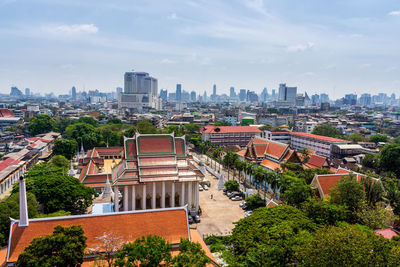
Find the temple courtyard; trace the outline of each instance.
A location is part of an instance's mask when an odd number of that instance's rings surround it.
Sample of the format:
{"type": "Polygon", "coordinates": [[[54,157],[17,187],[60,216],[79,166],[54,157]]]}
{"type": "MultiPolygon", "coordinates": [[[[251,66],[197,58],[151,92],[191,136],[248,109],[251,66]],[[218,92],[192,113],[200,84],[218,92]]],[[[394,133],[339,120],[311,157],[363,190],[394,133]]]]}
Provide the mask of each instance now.
{"type": "MultiPolygon", "coordinates": [[[[228,197],[224,195],[222,190],[217,190],[216,187],[218,181],[216,178],[207,172],[206,178],[212,183],[208,190],[199,192],[200,207],[202,211],[201,222],[197,224],[197,229],[200,234],[205,236],[211,234],[222,235],[229,234],[234,227],[233,223],[244,217],[244,211],[239,207],[240,201],[231,201],[228,197]],[[213,199],[211,199],[211,195],[213,195],[213,199]]],[[[193,225],[195,228],[196,224],[193,225]]]]}

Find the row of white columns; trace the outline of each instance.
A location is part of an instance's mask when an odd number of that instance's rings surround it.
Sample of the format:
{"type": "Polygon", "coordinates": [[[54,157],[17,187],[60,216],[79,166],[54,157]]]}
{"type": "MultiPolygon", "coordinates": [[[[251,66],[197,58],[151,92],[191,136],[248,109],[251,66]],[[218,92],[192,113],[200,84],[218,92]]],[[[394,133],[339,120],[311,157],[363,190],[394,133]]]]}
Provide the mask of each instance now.
{"type": "MultiPolygon", "coordinates": [[[[180,191],[179,205],[184,207],[186,198],[189,208],[194,204],[197,211],[199,199],[198,192],[198,182],[183,182],[179,184],[181,188],[176,188],[177,183],[171,182],[171,191],[170,206],[175,208],[175,192],[180,191]],[[193,204],[193,185],[196,192],[194,196],[195,198],[193,204]],[[188,193],[185,192],[186,184],[188,184],[188,193]]],[[[151,187],[151,209],[156,209],[156,182],[149,183],[145,183],[141,186],[142,188],[141,209],[145,211],[147,204],[147,186],[151,187]]],[[[131,210],[136,210],[136,190],[141,190],[134,185],[130,186],[123,186],[123,205],[124,211],[129,211],[129,188],[131,188],[131,210]]],[[[166,189],[166,185],[164,181],[161,184],[161,195],[160,204],[161,208],[165,208],[166,189]]],[[[115,211],[118,212],[119,210],[119,190],[118,186],[114,186],[114,203],[115,211]]]]}

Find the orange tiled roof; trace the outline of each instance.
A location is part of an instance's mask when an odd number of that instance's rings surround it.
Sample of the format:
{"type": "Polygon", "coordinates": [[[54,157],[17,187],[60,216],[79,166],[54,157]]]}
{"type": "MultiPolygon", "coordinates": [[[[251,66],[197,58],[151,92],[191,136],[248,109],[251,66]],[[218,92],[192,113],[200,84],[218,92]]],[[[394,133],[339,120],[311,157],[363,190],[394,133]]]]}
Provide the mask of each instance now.
{"type": "Polygon", "coordinates": [[[246,149],[244,149],[239,151],[238,150],[237,154],[242,157],[245,157],[246,151],[246,149]]]}
{"type": "Polygon", "coordinates": [[[272,161],[268,159],[264,159],[261,163],[260,165],[261,165],[271,170],[280,169],[281,169],[281,165],[278,163],[272,161]]]}
{"type": "Polygon", "coordinates": [[[0,267],[1,267],[5,266],[7,253],[7,249],[1,249],[0,252],[0,267]]]}
{"type": "Polygon", "coordinates": [[[172,136],[167,135],[165,136],[160,135],[158,136],[153,136],[155,137],[147,136],[141,136],[137,137],[139,150],[139,154],[142,153],[173,153],[173,151],[172,136]]]}
{"type": "Polygon", "coordinates": [[[172,244],[179,244],[181,238],[189,238],[189,232],[186,211],[182,208],[176,208],[172,209],[148,211],[139,211],[98,215],[87,215],[47,218],[29,220],[29,227],[18,227],[16,222],[13,224],[11,229],[10,254],[8,262],[15,262],[19,255],[30,242],[36,237],[47,235],[52,233],[55,226],[60,225],[64,227],[74,225],[81,225],[87,238],[87,242],[88,248],[95,248],[99,242],[96,238],[101,236],[105,233],[113,233],[117,236],[122,236],[125,241],[133,241],[142,236],[150,234],[159,235],[172,244]]]}
{"type": "Polygon", "coordinates": [[[311,138],[320,140],[324,141],[333,142],[347,143],[348,141],[346,140],[335,138],[318,135],[302,132],[292,132],[291,135],[296,135],[311,138]]]}
{"type": "Polygon", "coordinates": [[[286,150],[288,146],[289,145],[281,143],[270,141],[268,144],[266,151],[266,154],[277,159],[280,159],[283,155],[283,154],[286,150]]]}
{"type": "Polygon", "coordinates": [[[322,168],[327,160],[327,158],[314,154],[312,155],[311,155],[309,160],[307,164],[305,164],[311,168],[322,168]]]}
{"type": "Polygon", "coordinates": [[[330,190],[335,186],[336,186],[341,178],[348,176],[346,175],[331,174],[329,175],[318,175],[316,176],[321,189],[324,196],[330,194],[330,190]]]}
{"type": "Polygon", "coordinates": [[[266,151],[267,145],[268,144],[253,144],[256,155],[256,157],[263,157],[266,151]]]}

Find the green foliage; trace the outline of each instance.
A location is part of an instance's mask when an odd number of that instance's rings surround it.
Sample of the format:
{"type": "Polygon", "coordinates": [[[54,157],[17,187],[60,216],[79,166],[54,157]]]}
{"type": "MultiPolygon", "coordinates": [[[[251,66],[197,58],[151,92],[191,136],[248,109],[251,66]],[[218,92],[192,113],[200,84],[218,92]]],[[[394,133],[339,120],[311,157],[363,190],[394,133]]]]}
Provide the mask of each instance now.
{"type": "Polygon", "coordinates": [[[398,266],[399,251],[393,250],[394,247],[393,243],[379,236],[374,235],[371,231],[364,231],[360,228],[354,225],[344,225],[339,227],[333,226],[317,231],[314,239],[310,242],[299,248],[298,254],[301,262],[306,266],[398,266]]]}
{"type": "Polygon", "coordinates": [[[372,207],[368,206],[365,202],[363,204],[359,211],[357,212],[358,222],[363,225],[367,226],[372,229],[383,229],[392,226],[395,218],[392,211],[389,210],[379,205],[374,206],[376,207],[372,207]]]}
{"type": "Polygon", "coordinates": [[[113,119],[109,119],[107,122],[107,124],[122,124],[122,121],[118,118],[111,118],[113,119]]]}
{"type": "Polygon", "coordinates": [[[132,243],[128,243],[123,245],[119,252],[116,253],[115,266],[127,266],[125,267],[133,266],[137,266],[140,262],[140,266],[146,267],[147,266],[151,267],[154,266],[166,266],[170,263],[172,258],[171,253],[172,246],[166,241],[161,237],[152,235],[148,235],[137,239],[132,243]]]}
{"type": "Polygon", "coordinates": [[[72,122],[70,118],[62,118],[57,120],[56,119],[55,128],[56,130],[62,134],[64,134],[66,129],[72,122]]]}
{"type": "Polygon", "coordinates": [[[325,168],[310,168],[304,169],[300,164],[292,163],[285,163],[280,165],[286,170],[288,170],[292,172],[299,178],[305,180],[306,184],[311,184],[311,183],[313,179],[316,174],[330,174],[332,173],[329,169],[325,168]]]}
{"type": "Polygon", "coordinates": [[[66,128],[66,135],[68,139],[73,139],[77,141],[79,145],[81,145],[83,141],[84,149],[90,149],[97,145],[100,141],[100,135],[96,130],[95,132],[95,128],[92,124],[84,123],[78,123],[70,125],[66,128]]]}
{"type": "Polygon", "coordinates": [[[241,264],[245,266],[267,266],[265,265],[283,266],[294,262],[296,248],[305,245],[312,237],[312,232],[316,230],[317,226],[299,210],[293,207],[284,205],[274,207],[257,209],[252,215],[237,222],[230,239],[230,243],[231,251],[234,256],[235,266],[241,264]]]}
{"type": "Polygon", "coordinates": [[[311,189],[310,185],[306,184],[305,180],[302,179],[295,176],[292,176],[287,174],[283,174],[282,178],[280,180],[280,190],[282,198],[288,203],[288,204],[297,206],[299,205],[311,197],[311,189]]]}
{"type": "Polygon", "coordinates": [[[257,195],[253,195],[247,198],[246,201],[247,210],[253,210],[261,207],[265,207],[265,201],[259,196],[261,195],[255,194],[257,195]]]}
{"type": "Polygon", "coordinates": [[[364,189],[362,183],[358,182],[354,177],[350,176],[351,177],[344,177],[340,179],[337,185],[332,189],[330,194],[331,198],[331,203],[335,204],[344,205],[348,207],[350,211],[356,211],[360,209],[362,203],[365,199],[364,189]]]}
{"type": "Polygon", "coordinates": [[[302,209],[308,217],[312,219],[315,223],[322,224],[336,225],[339,221],[347,221],[348,216],[349,212],[346,207],[341,205],[331,204],[325,201],[319,201],[311,200],[302,204],[302,209]]]}
{"type": "Polygon", "coordinates": [[[391,143],[386,145],[385,145],[379,154],[379,158],[378,163],[380,168],[384,171],[390,172],[394,172],[397,176],[400,176],[400,145],[395,143],[391,143]]]}
{"type": "Polygon", "coordinates": [[[157,129],[151,122],[144,120],[142,120],[137,123],[136,128],[139,132],[139,133],[144,134],[154,134],[158,133],[157,129]]]}
{"type": "Polygon", "coordinates": [[[358,133],[353,133],[348,136],[349,140],[350,140],[354,143],[365,141],[365,140],[364,136],[358,133]]]}
{"type": "Polygon", "coordinates": [[[56,226],[52,234],[46,236],[34,238],[30,245],[26,247],[24,251],[18,256],[17,266],[25,266],[29,267],[44,266],[77,266],[83,263],[84,251],[86,247],[86,237],[84,236],[84,232],[81,226],[73,225],[69,227],[56,226]]]}
{"type": "Polygon", "coordinates": [[[85,117],[81,117],[76,121],[79,123],[83,123],[90,124],[95,127],[98,125],[98,121],[92,117],[88,116],[83,116],[85,117]]]}
{"type": "Polygon", "coordinates": [[[61,155],[56,155],[51,158],[50,163],[54,164],[55,166],[65,170],[68,169],[69,165],[70,165],[68,159],[65,157],[61,155]]]}
{"type": "Polygon", "coordinates": [[[234,180],[231,180],[224,183],[225,188],[229,191],[239,191],[239,186],[238,182],[234,180]]]}
{"type": "Polygon", "coordinates": [[[172,259],[172,266],[177,267],[199,267],[206,266],[206,264],[210,262],[210,260],[206,255],[204,251],[199,243],[190,242],[189,239],[183,239],[181,238],[179,246],[179,254],[172,259]]]}
{"type": "Polygon", "coordinates": [[[380,142],[386,142],[388,141],[388,137],[386,135],[376,134],[377,135],[372,135],[369,139],[370,142],[375,142],[376,144],[380,142]]]}
{"type": "Polygon", "coordinates": [[[377,157],[374,155],[370,154],[366,154],[362,161],[362,165],[369,168],[376,168],[377,166],[377,157]]]}
{"type": "Polygon", "coordinates": [[[136,128],[135,126],[131,126],[124,132],[124,136],[128,137],[129,138],[133,137],[136,132],[136,128]]]}
{"type": "Polygon", "coordinates": [[[334,127],[327,124],[321,124],[319,125],[318,125],[313,129],[312,134],[320,135],[330,137],[338,137],[340,136],[340,132],[334,127]]]}
{"type": "Polygon", "coordinates": [[[64,210],[60,210],[52,213],[46,214],[39,214],[35,217],[38,218],[42,218],[53,217],[57,217],[70,216],[71,214],[71,212],[63,211],[64,210]]]}
{"type": "Polygon", "coordinates": [[[53,118],[46,114],[40,114],[42,115],[37,115],[33,118],[28,127],[31,136],[34,136],[40,134],[49,132],[54,130],[55,128],[55,122],[53,118]]]}
{"type": "MultiPolygon", "coordinates": [[[[10,225],[10,218],[19,219],[19,192],[4,199],[0,200],[0,247],[6,245],[8,240],[10,225]]],[[[37,216],[38,203],[34,195],[30,193],[27,193],[28,214],[31,219],[37,216]]]]}
{"type": "Polygon", "coordinates": [[[61,155],[68,159],[72,159],[76,153],[77,147],[78,146],[76,141],[74,139],[70,140],[65,139],[61,138],[59,138],[54,141],[53,154],[57,155],[61,155]]]}

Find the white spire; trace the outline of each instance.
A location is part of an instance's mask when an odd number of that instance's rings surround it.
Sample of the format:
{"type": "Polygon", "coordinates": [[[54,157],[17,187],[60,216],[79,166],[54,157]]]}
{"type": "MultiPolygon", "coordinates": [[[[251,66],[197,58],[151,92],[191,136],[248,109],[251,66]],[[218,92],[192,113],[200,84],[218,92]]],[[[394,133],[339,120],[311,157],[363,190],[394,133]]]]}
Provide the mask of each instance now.
{"type": "Polygon", "coordinates": [[[26,188],[24,176],[20,176],[19,195],[19,202],[20,208],[19,213],[20,219],[18,225],[20,227],[25,227],[29,225],[28,213],[27,206],[26,188]]]}
{"type": "Polygon", "coordinates": [[[105,198],[111,197],[113,192],[112,191],[110,183],[108,176],[107,174],[106,184],[104,190],[102,194],[102,198],[104,199],[105,198]]]}
{"type": "Polygon", "coordinates": [[[73,168],[72,161],[71,159],[70,164],[70,169],[68,173],[68,176],[75,176],[75,172],[73,168]]]}
{"type": "Polygon", "coordinates": [[[85,153],[83,143],[83,139],[81,142],[81,155],[84,155],[85,153]]]}

